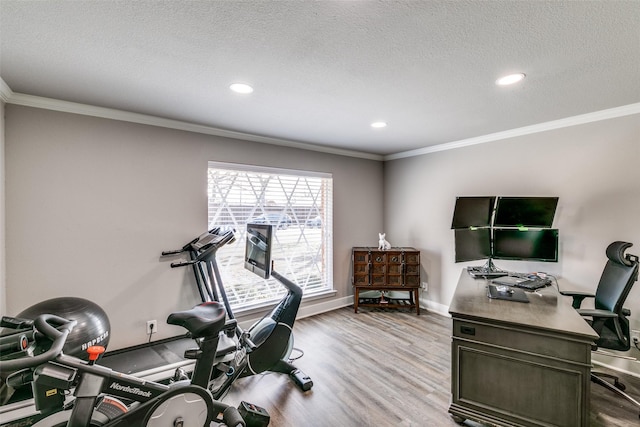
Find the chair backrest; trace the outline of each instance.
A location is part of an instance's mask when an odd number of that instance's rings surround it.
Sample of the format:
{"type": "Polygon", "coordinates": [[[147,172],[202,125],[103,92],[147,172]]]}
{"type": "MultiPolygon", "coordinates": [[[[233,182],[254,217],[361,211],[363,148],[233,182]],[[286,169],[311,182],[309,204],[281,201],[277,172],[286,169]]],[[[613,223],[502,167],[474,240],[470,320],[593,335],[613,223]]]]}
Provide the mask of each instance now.
{"type": "Polygon", "coordinates": [[[632,247],[631,243],[617,241],[612,243],[607,247],[606,252],[608,259],[598,285],[595,297],[595,308],[608,310],[621,315],[622,307],[631,289],[633,284],[638,279],[638,257],[624,254],[627,248],[632,247]]]}
{"type": "Polygon", "coordinates": [[[591,324],[599,335],[596,345],[604,348],[623,351],[627,351],[630,347],[630,337],[629,322],[627,317],[631,313],[623,305],[634,283],[638,278],[638,256],[623,253],[633,244],[617,241],[608,246],[606,252],[608,259],[596,291],[595,300],[595,308],[610,311],[618,315],[614,318],[602,319],[591,324]]]}

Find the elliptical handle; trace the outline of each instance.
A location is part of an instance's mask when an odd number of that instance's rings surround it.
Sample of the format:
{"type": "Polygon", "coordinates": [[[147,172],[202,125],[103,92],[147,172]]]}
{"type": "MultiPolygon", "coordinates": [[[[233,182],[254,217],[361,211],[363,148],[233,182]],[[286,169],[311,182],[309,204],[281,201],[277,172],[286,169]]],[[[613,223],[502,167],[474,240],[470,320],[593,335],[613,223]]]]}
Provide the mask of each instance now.
{"type": "Polygon", "coordinates": [[[178,250],[162,251],[162,256],[175,255],[183,253],[185,251],[182,249],[180,249],[178,250]]]}
{"type": "Polygon", "coordinates": [[[51,347],[46,351],[38,355],[30,357],[24,357],[16,359],[4,361],[0,361],[0,371],[16,371],[21,369],[35,367],[52,360],[61,354],[65,343],[69,334],[78,322],[75,320],[70,320],[51,314],[40,314],[34,321],[34,330],[48,339],[52,341],[51,347]]]}
{"type": "Polygon", "coordinates": [[[195,264],[198,261],[194,260],[191,260],[193,261],[189,261],[175,262],[171,263],[170,266],[171,268],[175,268],[182,267],[195,264]]]}

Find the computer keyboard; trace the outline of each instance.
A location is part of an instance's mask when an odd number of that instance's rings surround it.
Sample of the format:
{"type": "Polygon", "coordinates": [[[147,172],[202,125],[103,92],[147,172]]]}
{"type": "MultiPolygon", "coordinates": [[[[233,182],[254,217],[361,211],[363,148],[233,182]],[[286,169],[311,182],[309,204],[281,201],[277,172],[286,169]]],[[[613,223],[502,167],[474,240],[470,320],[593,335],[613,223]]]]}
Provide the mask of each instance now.
{"type": "Polygon", "coordinates": [[[524,282],[515,285],[516,287],[527,290],[532,291],[548,286],[552,283],[549,280],[545,279],[538,278],[536,279],[530,279],[524,282]]]}
{"type": "Polygon", "coordinates": [[[488,271],[482,267],[467,267],[468,274],[475,278],[485,278],[487,279],[503,277],[508,275],[508,272],[498,271],[488,271]]]}
{"type": "Polygon", "coordinates": [[[507,276],[509,277],[498,278],[492,281],[492,282],[496,284],[501,285],[511,286],[523,289],[529,291],[534,291],[538,289],[543,288],[551,284],[551,281],[547,279],[543,279],[536,276],[528,276],[524,277],[516,276],[507,276]]]}

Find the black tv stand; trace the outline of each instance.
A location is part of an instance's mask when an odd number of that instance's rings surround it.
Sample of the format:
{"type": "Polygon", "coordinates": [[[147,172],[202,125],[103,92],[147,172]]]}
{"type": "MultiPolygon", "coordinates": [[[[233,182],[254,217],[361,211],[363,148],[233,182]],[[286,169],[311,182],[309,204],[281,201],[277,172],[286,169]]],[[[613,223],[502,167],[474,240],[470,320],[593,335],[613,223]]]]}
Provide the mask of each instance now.
{"type": "Polygon", "coordinates": [[[498,268],[493,264],[492,259],[489,259],[483,266],[479,267],[467,267],[468,274],[477,279],[482,278],[494,278],[498,277],[507,276],[509,273],[498,268]]]}

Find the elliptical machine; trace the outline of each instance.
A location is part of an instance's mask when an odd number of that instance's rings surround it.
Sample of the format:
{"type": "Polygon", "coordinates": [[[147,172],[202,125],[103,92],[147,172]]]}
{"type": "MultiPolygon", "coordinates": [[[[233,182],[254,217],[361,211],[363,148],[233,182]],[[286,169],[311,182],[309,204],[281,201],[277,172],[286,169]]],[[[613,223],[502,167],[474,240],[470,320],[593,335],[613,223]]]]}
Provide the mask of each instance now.
{"type": "MultiPolygon", "coordinates": [[[[273,239],[273,226],[268,224],[247,224],[245,256],[245,268],[261,277],[266,279],[272,276],[288,289],[287,293],[271,312],[255,323],[247,330],[243,330],[238,324],[231,307],[222,281],[215,254],[222,246],[235,241],[235,231],[230,229],[226,230],[216,227],[204,233],[178,250],[161,252],[163,256],[189,253],[190,260],[170,263],[172,268],[192,266],[200,295],[203,302],[215,301],[224,303],[228,318],[221,334],[216,353],[209,389],[215,399],[221,398],[237,378],[258,374],[267,371],[288,374],[303,392],[309,390],[314,386],[311,378],[298,369],[288,360],[293,347],[292,331],[303,293],[301,288],[272,269],[271,250],[273,239]]],[[[198,350],[187,350],[184,357],[196,359],[198,350]]],[[[176,371],[176,378],[187,374],[176,371]]]]}

